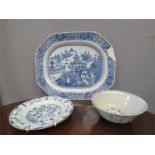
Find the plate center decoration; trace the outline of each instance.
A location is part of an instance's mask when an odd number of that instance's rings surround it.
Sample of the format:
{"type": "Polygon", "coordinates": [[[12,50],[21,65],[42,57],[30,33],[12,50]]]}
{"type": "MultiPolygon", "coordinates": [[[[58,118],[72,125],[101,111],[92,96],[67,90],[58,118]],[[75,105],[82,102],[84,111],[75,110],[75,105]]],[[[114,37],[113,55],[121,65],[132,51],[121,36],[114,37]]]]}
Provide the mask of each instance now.
{"type": "Polygon", "coordinates": [[[77,87],[75,88],[84,87],[90,87],[92,86],[100,80],[102,74],[103,66],[103,60],[102,58],[96,50],[90,47],[86,46],[64,46],[54,50],[50,56],[48,64],[49,65],[48,69],[48,73],[50,78],[54,83],[54,84],[58,85],[62,87],[77,87]]]}
{"type": "Polygon", "coordinates": [[[44,123],[49,121],[53,121],[56,120],[58,116],[59,116],[61,112],[61,108],[59,106],[51,104],[52,105],[42,105],[38,107],[35,107],[27,113],[26,118],[29,122],[37,123],[41,122],[39,123],[44,123]]]}

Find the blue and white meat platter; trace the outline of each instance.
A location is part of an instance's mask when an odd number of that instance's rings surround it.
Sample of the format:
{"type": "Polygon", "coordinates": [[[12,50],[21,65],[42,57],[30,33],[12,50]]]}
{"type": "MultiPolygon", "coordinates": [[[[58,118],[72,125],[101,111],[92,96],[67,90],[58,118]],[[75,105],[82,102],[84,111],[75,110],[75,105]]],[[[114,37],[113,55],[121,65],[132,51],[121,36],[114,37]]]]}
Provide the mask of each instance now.
{"type": "Polygon", "coordinates": [[[106,90],[110,88],[114,82],[115,76],[115,71],[116,61],[114,52],[113,48],[109,42],[104,39],[101,35],[95,32],[61,32],[63,33],[58,33],[48,36],[46,40],[41,44],[36,53],[35,63],[36,69],[36,79],[39,86],[44,91],[49,95],[55,96],[59,96],[65,98],[75,100],[89,100],[93,94],[97,92],[97,91],[101,91],[106,90]]]}

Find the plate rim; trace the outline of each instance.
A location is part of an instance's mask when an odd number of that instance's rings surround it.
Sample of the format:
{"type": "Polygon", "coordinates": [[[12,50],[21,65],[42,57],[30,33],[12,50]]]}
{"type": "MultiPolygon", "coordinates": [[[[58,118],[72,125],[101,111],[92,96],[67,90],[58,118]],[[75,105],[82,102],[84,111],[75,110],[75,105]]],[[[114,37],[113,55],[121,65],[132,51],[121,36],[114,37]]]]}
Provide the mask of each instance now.
{"type": "MultiPolygon", "coordinates": [[[[71,34],[80,33],[78,34],[83,33],[91,33],[97,35],[103,40],[107,42],[110,45],[111,51],[108,51],[112,53],[112,55],[110,54],[109,56],[108,52],[104,51],[105,50],[101,47],[103,51],[107,54],[107,64],[108,62],[108,58],[110,58],[114,61],[113,70],[113,79],[111,85],[109,86],[105,89],[104,90],[102,89],[98,90],[98,89],[95,90],[101,91],[105,91],[110,89],[113,85],[115,81],[116,75],[116,58],[114,50],[114,48],[110,42],[104,37],[99,33],[95,31],[69,31],[65,32],[66,31],[62,32],[57,32],[49,34],[48,35],[45,39],[41,42],[36,50],[35,55],[35,64],[36,80],[37,84],[47,95],[52,96],[53,96],[53,94],[46,90],[42,87],[38,80],[37,69],[38,71],[37,66],[37,57],[38,51],[43,44],[44,43],[46,42],[48,38],[54,35],[61,34],[69,34],[67,33],[71,34]]],[[[68,98],[68,97],[65,99],[74,100],[89,100],[91,99],[91,95],[89,98],[73,98],[75,97],[68,98]]],[[[84,41],[95,43],[93,41],[85,40],[84,41]]],[[[80,40],[74,40],[77,41],[82,41],[80,40]]],[[[101,85],[103,86],[105,82],[101,85]]],[[[62,42],[60,41],[56,43],[62,42]]],[[[59,97],[63,98],[62,96],[59,97]]],[[[73,40],[68,40],[71,41],[73,40]]],[[[96,44],[98,45],[97,42],[96,44]]],[[[105,80],[106,81],[107,77],[105,80]]],[[[55,91],[54,88],[53,90],[55,91]]],[[[83,94],[82,92],[81,94],[83,94]]],[[[59,96],[58,94],[57,96],[59,96]]]]}

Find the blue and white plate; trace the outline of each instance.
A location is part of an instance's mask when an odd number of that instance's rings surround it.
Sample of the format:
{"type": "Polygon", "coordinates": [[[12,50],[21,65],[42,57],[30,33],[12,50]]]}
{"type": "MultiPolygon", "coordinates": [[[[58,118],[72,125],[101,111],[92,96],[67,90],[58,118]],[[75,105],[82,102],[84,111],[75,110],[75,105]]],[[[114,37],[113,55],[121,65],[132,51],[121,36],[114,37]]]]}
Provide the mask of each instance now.
{"type": "Polygon", "coordinates": [[[27,101],[21,104],[14,109],[12,111],[9,116],[9,121],[12,126],[18,129],[23,130],[29,131],[32,130],[39,130],[51,127],[56,125],[63,121],[70,116],[73,110],[74,106],[72,102],[66,99],[65,99],[58,97],[41,97],[43,98],[34,99],[27,101]]]}
{"type": "Polygon", "coordinates": [[[36,57],[35,61],[36,65],[36,79],[38,84],[41,88],[43,90],[49,95],[59,96],[70,99],[75,100],[86,100],[90,99],[92,95],[98,91],[108,90],[112,85],[114,81],[115,75],[115,69],[116,63],[115,56],[113,48],[110,43],[105,40],[101,35],[95,32],[63,32],[48,36],[46,40],[41,44],[36,53],[36,57]]]}

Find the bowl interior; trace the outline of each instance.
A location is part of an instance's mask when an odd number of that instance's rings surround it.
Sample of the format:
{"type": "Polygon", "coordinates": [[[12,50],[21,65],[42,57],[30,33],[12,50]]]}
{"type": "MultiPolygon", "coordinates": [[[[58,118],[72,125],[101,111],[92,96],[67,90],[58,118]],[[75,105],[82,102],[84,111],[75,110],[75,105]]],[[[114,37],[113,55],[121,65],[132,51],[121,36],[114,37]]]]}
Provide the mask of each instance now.
{"type": "Polygon", "coordinates": [[[147,104],[144,100],[137,96],[136,95],[125,92],[117,91],[104,91],[106,92],[102,92],[95,94],[92,98],[92,102],[94,105],[96,107],[101,110],[111,113],[117,114],[120,115],[135,115],[140,114],[147,110],[147,104]]]}

